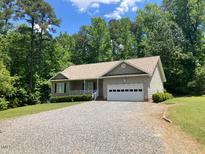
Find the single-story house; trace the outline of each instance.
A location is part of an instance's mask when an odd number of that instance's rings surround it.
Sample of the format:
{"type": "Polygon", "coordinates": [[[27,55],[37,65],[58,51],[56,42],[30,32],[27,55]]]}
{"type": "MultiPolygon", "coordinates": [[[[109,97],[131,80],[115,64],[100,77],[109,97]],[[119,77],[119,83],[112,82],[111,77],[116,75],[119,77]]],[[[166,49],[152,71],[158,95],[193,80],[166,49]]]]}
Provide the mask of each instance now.
{"type": "Polygon", "coordinates": [[[78,65],[73,65],[69,67],[63,71],[58,73],[53,77],[50,80],[52,84],[51,90],[52,96],[63,96],[85,94],[95,94],[96,98],[111,101],[147,101],[151,99],[153,94],[159,92],[163,92],[164,88],[163,83],[166,82],[166,78],[164,72],[161,61],[159,56],[153,56],[155,57],[150,57],[131,59],[118,61],[104,62],[88,64],[78,65]]]}

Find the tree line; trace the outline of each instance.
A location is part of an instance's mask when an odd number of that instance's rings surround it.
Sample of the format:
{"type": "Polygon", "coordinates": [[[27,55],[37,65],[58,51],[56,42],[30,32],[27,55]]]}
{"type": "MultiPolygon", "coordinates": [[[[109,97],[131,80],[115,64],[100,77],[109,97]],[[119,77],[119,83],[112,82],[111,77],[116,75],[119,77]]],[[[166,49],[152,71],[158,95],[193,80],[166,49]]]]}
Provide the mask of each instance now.
{"type": "Polygon", "coordinates": [[[0,101],[8,102],[9,107],[22,106],[26,104],[33,104],[41,102],[46,102],[49,98],[50,91],[48,79],[58,72],[73,64],[82,64],[118,60],[141,57],[160,55],[167,79],[165,86],[166,90],[174,94],[181,95],[203,94],[205,90],[205,0],[164,0],[160,6],[153,4],[148,4],[142,9],[138,9],[134,22],[127,18],[123,18],[119,20],[111,20],[107,23],[103,18],[97,17],[91,18],[91,24],[82,26],[78,32],[72,35],[65,33],[61,33],[56,37],[53,36],[54,31],[60,27],[60,22],[51,6],[43,0],[37,0],[33,1],[25,0],[0,0],[0,86],[0,101]]]}

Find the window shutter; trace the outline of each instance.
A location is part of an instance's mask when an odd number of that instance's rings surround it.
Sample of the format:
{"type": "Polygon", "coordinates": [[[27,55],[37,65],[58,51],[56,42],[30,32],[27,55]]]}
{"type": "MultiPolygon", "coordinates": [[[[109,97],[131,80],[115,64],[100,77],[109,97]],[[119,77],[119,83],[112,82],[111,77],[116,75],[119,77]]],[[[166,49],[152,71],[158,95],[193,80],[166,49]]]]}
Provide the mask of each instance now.
{"type": "Polygon", "coordinates": [[[64,83],[64,93],[66,93],[66,83],[64,83]]]}
{"type": "Polygon", "coordinates": [[[57,84],[55,83],[54,87],[55,85],[55,94],[57,90],[57,84]]]}
{"type": "Polygon", "coordinates": [[[96,82],[93,82],[93,90],[94,90],[98,89],[96,87],[96,82]]]}

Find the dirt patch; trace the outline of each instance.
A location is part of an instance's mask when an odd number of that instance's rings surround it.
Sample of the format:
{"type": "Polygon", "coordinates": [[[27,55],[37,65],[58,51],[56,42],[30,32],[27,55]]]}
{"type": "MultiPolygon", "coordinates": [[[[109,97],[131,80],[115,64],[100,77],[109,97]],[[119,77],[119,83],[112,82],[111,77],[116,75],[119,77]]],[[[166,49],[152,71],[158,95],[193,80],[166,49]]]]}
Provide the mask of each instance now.
{"type": "Polygon", "coordinates": [[[166,153],[169,154],[205,154],[205,146],[201,144],[195,139],[190,135],[181,130],[178,126],[174,125],[174,123],[169,123],[164,120],[163,119],[162,117],[164,112],[166,112],[170,106],[171,107],[175,105],[157,104],[158,107],[156,108],[154,104],[151,104],[151,106],[152,110],[148,112],[153,121],[156,125],[154,126],[156,126],[155,130],[158,135],[160,134],[160,136],[164,141],[164,142],[166,149],[166,153]]]}
{"type": "Polygon", "coordinates": [[[205,153],[205,149],[203,145],[201,144],[191,136],[183,131],[178,127],[172,124],[167,124],[165,121],[164,124],[164,134],[163,136],[165,141],[165,145],[166,147],[167,153],[172,154],[203,154],[205,153]]]}

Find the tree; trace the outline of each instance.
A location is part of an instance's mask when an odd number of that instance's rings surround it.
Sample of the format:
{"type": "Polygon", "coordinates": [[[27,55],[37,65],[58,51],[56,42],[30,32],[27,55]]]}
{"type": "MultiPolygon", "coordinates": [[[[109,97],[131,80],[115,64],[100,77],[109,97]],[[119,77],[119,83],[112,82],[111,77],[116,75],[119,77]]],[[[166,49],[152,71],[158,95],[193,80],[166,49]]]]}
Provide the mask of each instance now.
{"type": "Polygon", "coordinates": [[[188,93],[187,83],[193,78],[194,68],[192,67],[194,64],[192,60],[193,56],[184,51],[183,45],[184,43],[184,36],[182,31],[180,27],[176,23],[172,21],[172,17],[169,13],[165,12],[155,5],[147,5],[144,10],[139,10],[138,15],[136,21],[136,26],[141,31],[138,33],[138,38],[140,38],[138,46],[138,49],[143,50],[139,53],[143,53],[146,56],[160,55],[161,57],[167,79],[166,87],[168,91],[175,93],[181,94],[188,93]]]}
{"type": "Polygon", "coordinates": [[[56,55],[52,55],[57,59],[54,60],[53,58],[54,62],[55,60],[56,70],[60,71],[68,67],[71,63],[71,57],[72,51],[75,49],[73,49],[75,45],[74,39],[72,37],[65,33],[61,33],[58,37],[55,38],[54,43],[54,48],[55,52],[53,53],[56,55]]]}
{"type": "MultiPolygon", "coordinates": [[[[199,66],[204,66],[205,62],[205,53],[204,42],[205,20],[205,1],[203,0],[177,0],[169,1],[165,0],[163,3],[163,7],[167,9],[164,9],[173,16],[172,20],[177,23],[177,24],[182,30],[184,38],[183,50],[189,55],[192,57],[189,61],[189,62],[185,61],[184,64],[190,75],[188,77],[189,79],[188,86],[193,85],[193,82],[195,82],[199,81],[197,75],[199,75],[201,71],[197,71],[199,70],[199,66]]],[[[196,84],[203,86],[203,84],[197,83],[196,84]]],[[[197,91],[201,94],[200,90],[197,91]]],[[[191,93],[194,90],[190,90],[191,93]]],[[[203,88],[199,88],[197,89],[202,89],[203,88]]]]}
{"type": "Polygon", "coordinates": [[[202,40],[204,36],[205,24],[205,1],[203,0],[174,0],[169,2],[165,1],[164,2],[164,6],[167,6],[171,9],[167,10],[174,16],[174,20],[179,26],[182,30],[184,35],[185,41],[184,47],[187,52],[191,52],[194,56],[200,57],[202,53],[202,49],[201,47],[203,43],[202,40]]]}
{"type": "Polygon", "coordinates": [[[35,88],[34,77],[35,72],[34,67],[38,56],[35,55],[39,55],[42,54],[36,51],[38,51],[36,47],[36,46],[40,46],[40,52],[42,47],[41,48],[42,43],[37,43],[36,40],[36,35],[40,30],[40,42],[42,42],[43,36],[43,34],[45,34],[49,28],[51,26],[60,24],[56,17],[54,12],[50,5],[42,0],[31,1],[29,0],[21,1],[23,0],[17,0],[17,3],[19,7],[19,17],[27,21],[30,25],[30,51],[28,55],[27,56],[27,63],[29,74],[28,73],[29,89],[30,93],[31,91],[32,93],[35,88]],[[35,26],[39,26],[40,27],[35,27],[35,26]]]}
{"type": "Polygon", "coordinates": [[[203,95],[205,92],[205,65],[203,66],[197,66],[197,68],[195,70],[194,76],[193,80],[188,83],[188,87],[191,92],[191,94],[199,95],[203,95]]]}
{"type": "Polygon", "coordinates": [[[157,5],[151,4],[147,4],[144,9],[142,9],[138,10],[136,18],[135,26],[136,30],[135,31],[136,35],[137,49],[137,53],[139,57],[143,57],[149,54],[147,50],[145,49],[149,46],[152,46],[147,41],[149,37],[150,32],[152,32],[157,24],[158,24],[158,21],[162,18],[161,16],[163,13],[157,5]]]}
{"type": "Polygon", "coordinates": [[[106,24],[105,20],[101,18],[93,18],[91,22],[92,22],[88,29],[88,41],[90,57],[91,62],[97,62],[108,61],[112,60],[112,46],[109,31],[106,24]]]}
{"type": "MultiPolygon", "coordinates": [[[[27,93],[29,89],[28,88],[27,82],[25,82],[28,78],[29,68],[27,64],[27,57],[30,51],[30,28],[26,25],[22,25],[13,31],[9,31],[5,37],[4,41],[6,46],[2,46],[2,50],[0,45],[0,54],[3,50],[7,54],[8,60],[4,59],[12,76],[19,76],[15,86],[19,89],[15,95],[18,98],[22,99],[17,101],[21,103],[13,103],[17,106],[21,106],[25,104],[33,104],[40,101],[38,100],[40,99],[44,101],[46,100],[40,98],[49,98],[42,95],[46,94],[50,94],[50,88],[46,81],[50,78],[57,72],[65,68],[67,64],[69,64],[69,60],[70,55],[68,54],[69,57],[65,57],[67,51],[67,43],[65,44],[67,40],[62,37],[62,39],[58,37],[54,39],[49,35],[44,35],[44,39],[41,51],[43,52],[39,55],[35,53],[35,57],[37,57],[38,61],[35,61],[34,69],[35,71],[33,78],[34,79],[35,87],[32,94],[31,93],[27,93]],[[43,94],[42,93],[42,87],[44,90],[43,94]],[[25,100],[22,103],[21,100],[25,100]],[[63,42],[65,46],[63,47],[63,42]],[[41,91],[41,93],[38,92],[41,91]]],[[[36,37],[36,42],[38,42],[39,37],[36,37]]]]}
{"type": "Polygon", "coordinates": [[[9,28],[10,28],[11,24],[9,21],[12,17],[14,13],[15,7],[15,1],[13,0],[1,0],[0,3],[0,33],[6,33],[9,28]]]}
{"type": "Polygon", "coordinates": [[[4,61],[5,64],[9,65],[10,59],[8,55],[8,54],[7,50],[9,46],[9,41],[8,43],[7,36],[5,35],[0,35],[0,58],[3,62],[4,61]]]}
{"type": "Polygon", "coordinates": [[[112,42],[113,46],[113,53],[114,59],[127,59],[132,57],[136,57],[136,44],[135,40],[134,35],[131,30],[132,23],[131,22],[129,18],[124,18],[120,20],[111,20],[109,23],[109,29],[112,42]]]}
{"type": "Polygon", "coordinates": [[[51,33],[55,32],[55,26],[58,26],[59,21],[56,17],[54,12],[50,5],[42,0],[38,0],[34,2],[27,0],[2,0],[0,3],[0,29],[4,32],[3,35],[0,35],[0,58],[4,63],[10,72],[12,76],[19,76],[14,85],[16,88],[15,94],[8,98],[10,102],[10,107],[21,106],[27,104],[33,104],[37,102],[41,99],[41,101],[45,101],[46,96],[39,93],[43,93],[48,95],[50,90],[49,86],[46,82],[55,72],[60,70],[63,66],[55,65],[61,61],[61,58],[65,55],[61,54],[61,57],[55,58],[59,55],[57,53],[60,49],[64,49],[58,44],[58,50],[55,50],[55,46],[56,42],[52,37],[51,33]],[[15,23],[17,19],[26,24],[23,24],[17,27],[12,27],[14,21],[15,23]],[[15,19],[11,23],[9,19],[15,19]]]}
{"type": "Polygon", "coordinates": [[[12,76],[18,75],[16,76],[21,76],[24,84],[23,86],[27,86],[28,85],[24,82],[26,79],[28,69],[28,65],[26,59],[27,56],[29,52],[30,42],[30,35],[29,37],[30,28],[25,25],[23,25],[14,31],[11,31],[7,34],[6,39],[8,45],[7,46],[4,50],[5,50],[10,60],[7,65],[8,68],[11,73],[12,76]]]}
{"type": "Polygon", "coordinates": [[[72,63],[76,64],[80,64],[91,63],[93,62],[92,55],[90,54],[91,50],[91,48],[89,44],[89,37],[88,39],[89,33],[89,26],[83,26],[79,29],[81,30],[76,34],[75,34],[72,36],[75,42],[75,46],[73,52],[72,50],[71,59],[72,63]]]}
{"type": "Polygon", "coordinates": [[[10,74],[8,70],[6,69],[5,65],[4,65],[2,60],[0,60],[0,98],[6,98],[4,97],[9,96],[13,94],[14,90],[13,83],[14,85],[15,78],[10,76],[10,74]]]}

